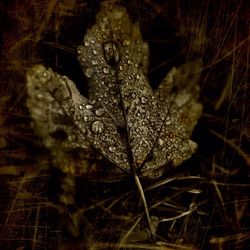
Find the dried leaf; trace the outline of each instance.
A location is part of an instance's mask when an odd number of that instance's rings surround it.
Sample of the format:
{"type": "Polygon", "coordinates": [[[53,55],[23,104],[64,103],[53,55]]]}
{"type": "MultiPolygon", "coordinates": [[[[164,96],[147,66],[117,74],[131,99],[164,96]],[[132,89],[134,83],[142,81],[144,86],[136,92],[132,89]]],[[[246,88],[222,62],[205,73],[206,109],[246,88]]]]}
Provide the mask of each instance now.
{"type": "Polygon", "coordinates": [[[197,146],[189,138],[201,112],[201,106],[197,101],[199,89],[198,84],[200,62],[196,61],[171,70],[155,92],[151,88],[147,79],[148,55],[148,46],[142,39],[138,25],[131,22],[124,8],[109,9],[103,6],[102,11],[98,14],[96,24],[89,30],[85,36],[83,45],[78,47],[78,57],[89,83],[89,98],[82,96],[73,82],[66,77],[62,76],[43,66],[37,65],[30,69],[27,75],[28,105],[37,132],[43,139],[46,147],[50,149],[55,157],[62,157],[64,153],[78,148],[82,153],[82,158],[97,157],[96,151],[111,163],[127,173],[145,176],[152,178],[158,177],[165,171],[166,165],[179,165],[193,154],[197,146]]]}

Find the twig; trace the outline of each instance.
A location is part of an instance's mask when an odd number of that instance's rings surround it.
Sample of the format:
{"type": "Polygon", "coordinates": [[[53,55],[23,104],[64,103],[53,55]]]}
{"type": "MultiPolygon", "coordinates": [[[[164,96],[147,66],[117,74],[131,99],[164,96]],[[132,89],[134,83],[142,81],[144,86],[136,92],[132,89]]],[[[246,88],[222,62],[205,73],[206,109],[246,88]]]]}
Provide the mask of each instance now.
{"type": "Polygon", "coordinates": [[[248,166],[250,166],[250,156],[246,153],[238,146],[236,145],[232,139],[228,139],[222,135],[212,130],[209,131],[216,136],[227,144],[231,147],[236,150],[239,155],[243,158],[248,166]]]}

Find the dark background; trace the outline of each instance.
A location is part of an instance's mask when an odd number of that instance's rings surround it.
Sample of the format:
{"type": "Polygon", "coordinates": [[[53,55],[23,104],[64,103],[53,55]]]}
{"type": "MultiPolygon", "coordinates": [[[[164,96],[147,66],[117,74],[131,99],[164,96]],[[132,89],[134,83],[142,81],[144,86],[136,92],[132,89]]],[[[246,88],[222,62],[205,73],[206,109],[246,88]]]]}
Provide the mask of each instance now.
{"type": "MultiPolygon", "coordinates": [[[[174,203],[180,212],[186,211],[191,201],[198,207],[190,216],[159,224],[157,231],[158,239],[171,249],[179,249],[180,245],[189,249],[247,249],[250,234],[248,221],[250,148],[248,68],[249,70],[249,1],[232,0],[176,1],[137,0],[139,1],[108,1],[112,4],[125,6],[132,19],[139,22],[144,40],[150,44],[149,82],[155,89],[170,68],[201,56],[203,62],[200,85],[201,89],[200,100],[203,105],[203,114],[193,134],[193,140],[198,143],[199,149],[195,155],[176,170],[169,171],[163,178],[169,178],[175,176],[200,176],[200,180],[189,179],[176,181],[170,185],[164,185],[148,193],[149,202],[153,204],[157,200],[169,200],[174,203]],[[195,188],[202,191],[198,196],[185,191],[189,188],[195,188]]],[[[0,249],[84,249],[88,246],[98,249],[115,249],[117,243],[133,225],[142,211],[135,193],[125,202],[123,195],[135,189],[130,179],[110,183],[94,182],[85,177],[77,177],[74,183],[68,183],[76,188],[74,205],[63,205],[62,195],[65,190],[62,186],[64,174],[51,166],[51,157],[31,128],[29,114],[25,104],[26,97],[25,76],[27,69],[36,63],[41,63],[66,76],[75,81],[82,94],[87,94],[87,83],[76,58],[76,48],[82,41],[87,29],[95,23],[95,14],[100,10],[100,1],[60,0],[13,0],[5,1],[0,2],[0,56],[0,194],[0,249]],[[78,209],[85,209],[84,216],[75,219],[80,222],[79,232],[74,228],[72,216],[78,209]],[[109,201],[120,196],[121,200],[108,211],[109,201]]],[[[156,246],[147,239],[145,222],[140,221],[137,228],[130,238],[126,249],[145,249],[156,246]]],[[[175,211],[170,209],[162,210],[152,209],[152,214],[156,217],[172,217],[175,211]]],[[[145,181],[145,185],[153,184],[145,181]]]]}

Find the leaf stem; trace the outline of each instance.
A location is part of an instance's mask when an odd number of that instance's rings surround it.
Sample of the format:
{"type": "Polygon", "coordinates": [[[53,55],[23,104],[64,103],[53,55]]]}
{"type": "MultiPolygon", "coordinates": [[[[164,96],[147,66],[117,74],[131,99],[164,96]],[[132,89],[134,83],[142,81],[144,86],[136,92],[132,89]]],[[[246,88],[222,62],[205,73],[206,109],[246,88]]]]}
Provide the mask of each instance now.
{"type": "Polygon", "coordinates": [[[155,236],[154,234],[152,225],[150,216],[147,203],[145,195],[139,178],[137,174],[134,175],[136,185],[140,194],[140,196],[142,200],[146,215],[147,220],[149,227],[150,231],[150,235],[153,242],[155,242],[155,236]]]}

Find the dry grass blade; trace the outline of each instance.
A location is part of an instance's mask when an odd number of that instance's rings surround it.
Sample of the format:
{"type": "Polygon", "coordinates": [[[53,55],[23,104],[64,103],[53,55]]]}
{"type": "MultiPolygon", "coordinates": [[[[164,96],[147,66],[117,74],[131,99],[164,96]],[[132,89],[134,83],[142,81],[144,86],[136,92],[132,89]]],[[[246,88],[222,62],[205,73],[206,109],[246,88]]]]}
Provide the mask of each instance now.
{"type": "Polygon", "coordinates": [[[198,249],[249,249],[249,184],[250,106],[248,101],[249,91],[249,9],[247,0],[217,1],[163,1],[85,0],[56,1],[52,0],[35,0],[25,1],[13,0],[0,3],[0,114],[0,249],[66,250],[99,249],[198,249]],[[29,71],[29,83],[27,88],[26,75],[29,71]],[[198,121],[202,103],[203,113],[198,121]]]}

